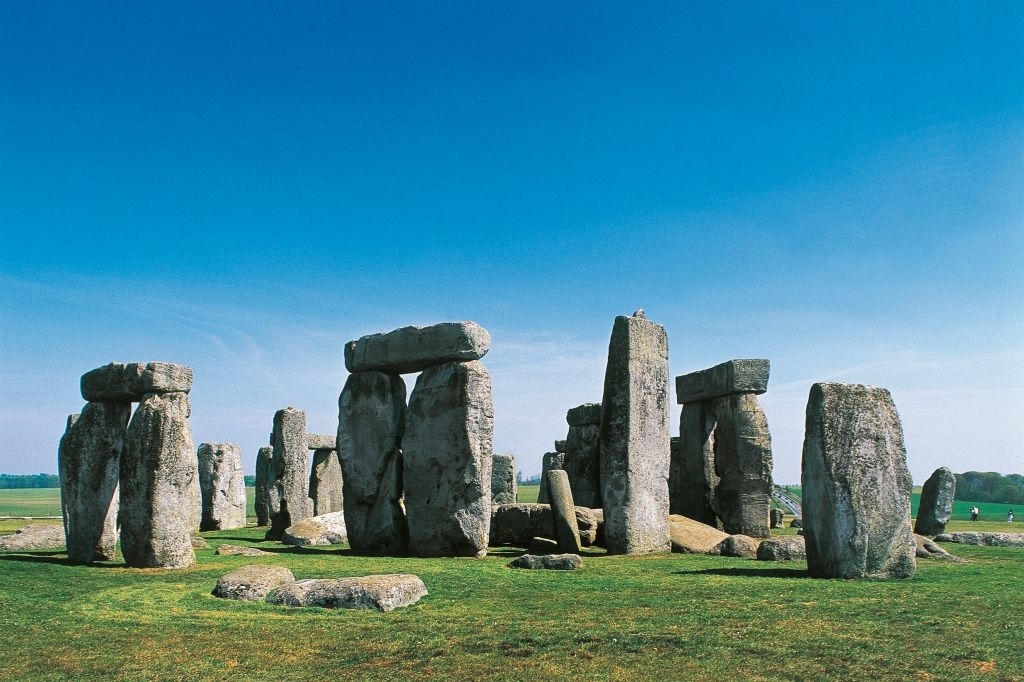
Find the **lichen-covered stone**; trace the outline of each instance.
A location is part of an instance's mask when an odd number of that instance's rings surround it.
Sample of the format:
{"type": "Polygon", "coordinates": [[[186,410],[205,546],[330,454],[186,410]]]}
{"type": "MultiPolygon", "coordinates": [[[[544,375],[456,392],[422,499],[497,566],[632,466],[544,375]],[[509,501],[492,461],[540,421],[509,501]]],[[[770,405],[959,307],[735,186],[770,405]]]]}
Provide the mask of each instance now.
{"type": "Polygon", "coordinates": [[[319,516],[330,513],[343,511],[343,479],[341,465],[336,451],[332,448],[322,448],[314,450],[309,481],[309,496],[312,501],[314,515],[319,516]]]}
{"type": "Polygon", "coordinates": [[[493,456],[491,482],[492,504],[515,504],[517,496],[517,487],[515,467],[515,456],[511,453],[498,453],[493,456]]]}
{"type": "Polygon", "coordinates": [[[295,578],[291,571],[286,567],[271,565],[251,565],[241,567],[225,575],[218,579],[212,594],[217,597],[228,599],[251,601],[263,600],[274,588],[294,582],[295,578]]]}
{"type": "Polygon", "coordinates": [[[582,558],[577,554],[569,553],[561,554],[545,554],[539,555],[525,554],[517,558],[507,565],[512,568],[559,570],[578,570],[583,566],[582,558]]]}
{"type": "Polygon", "coordinates": [[[563,469],[565,457],[565,453],[561,451],[545,453],[542,457],[542,469],[538,497],[538,503],[545,504],[549,503],[549,494],[547,482],[549,470],[563,469]]]}
{"type": "Polygon", "coordinates": [[[255,469],[255,510],[258,526],[268,526],[272,517],[277,514],[280,505],[273,459],[273,447],[265,446],[258,450],[255,469]]]}
{"type": "Polygon", "coordinates": [[[335,579],[310,579],[298,581],[276,588],[266,596],[267,603],[298,607],[343,608],[373,610],[387,612],[414,604],[429,593],[419,576],[404,574],[391,574],[335,579]]]}
{"type": "Polygon", "coordinates": [[[199,477],[202,500],[202,517],[200,527],[203,531],[245,528],[247,505],[241,450],[239,445],[231,443],[201,443],[198,450],[199,477]]]}
{"type": "Polygon", "coordinates": [[[343,512],[335,512],[313,517],[302,520],[285,530],[282,537],[282,543],[297,546],[317,546],[341,544],[347,541],[347,534],[343,512]]]}
{"type": "Polygon", "coordinates": [[[474,321],[442,323],[430,326],[408,326],[387,333],[368,335],[345,345],[345,365],[349,372],[380,371],[392,373],[411,373],[451,362],[467,362],[481,359],[490,348],[490,334],[474,321]]]}
{"type": "Polygon", "coordinates": [[[746,393],[759,394],[766,392],[769,375],[770,363],[768,359],[744,359],[727,361],[708,369],[676,377],[676,391],[678,404],[684,404],[711,399],[734,394],[746,393]]]}
{"type": "Polygon", "coordinates": [[[568,430],[565,442],[562,468],[568,475],[574,501],[579,505],[592,508],[602,507],[600,472],[600,424],[601,404],[588,403],[569,410],[567,414],[568,430]]]}
{"type": "Polygon", "coordinates": [[[274,471],[279,499],[278,511],[271,518],[271,526],[266,535],[267,539],[280,540],[285,529],[313,515],[312,503],[309,497],[308,481],[309,463],[305,412],[292,406],[275,412],[272,436],[274,471]]]}
{"type": "Polygon", "coordinates": [[[148,363],[111,363],[88,372],[81,377],[81,392],[84,399],[90,401],[136,402],[148,393],[190,392],[193,381],[193,374],[191,368],[183,365],[163,362],[150,362],[148,363]]]}
{"type": "Polygon", "coordinates": [[[932,536],[943,533],[946,525],[951,518],[956,486],[955,474],[948,467],[940,467],[934,471],[922,487],[917,518],[915,523],[914,532],[921,535],[932,536]]]}
{"type": "Polygon", "coordinates": [[[807,558],[805,536],[780,536],[763,540],[758,547],[756,559],[766,561],[782,561],[803,560],[807,558]]]}
{"type": "Polygon", "coordinates": [[[332,450],[336,449],[336,434],[307,434],[307,448],[312,451],[323,449],[327,449],[332,450]]]}
{"type": "Polygon", "coordinates": [[[65,535],[61,526],[46,524],[30,524],[9,535],[0,536],[0,551],[28,551],[59,548],[65,545],[65,535]]]}

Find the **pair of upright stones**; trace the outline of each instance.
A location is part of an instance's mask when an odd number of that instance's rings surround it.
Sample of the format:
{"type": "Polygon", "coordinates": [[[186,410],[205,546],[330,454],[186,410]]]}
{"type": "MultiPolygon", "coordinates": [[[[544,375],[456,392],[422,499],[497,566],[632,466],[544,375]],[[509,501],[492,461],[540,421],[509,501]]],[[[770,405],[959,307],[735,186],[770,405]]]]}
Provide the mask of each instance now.
{"type": "Polygon", "coordinates": [[[195,560],[190,533],[200,527],[201,503],[198,463],[189,420],[190,410],[188,395],[193,382],[192,370],[187,366],[160,362],[145,363],[112,363],[88,372],[81,377],[81,395],[87,402],[80,415],[69,417],[67,429],[61,440],[58,455],[67,550],[70,561],[80,563],[113,559],[119,524],[122,554],[128,566],[176,568],[192,565],[195,560]],[[132,415],[132,402],[140,403],[132,415]]]}
{"type": "Polygon", "coordinates": [[[383,334],[365,336],[345,346],[345,365],[350,373],[339,399],[338,453],[342,468],[344,509],[349,542],[352,549],[387,554],[409,553],[421,556],[481,556],[486,553],[491,509],[493,414],[490,374],[479,361],[491,347],[489,333],[475,322],[453,322],[424,327],[406,327],[383,334]],[[406,386],[400,374],[420,372],[406,406],[406,386]]]}
{"type": "Polygon", "coordinates": [[[567,411],[568,432],[565,439],[555,441],[555,451],[546,453],[543,458],[541,487],[537,502],[549,503],[548,479],[550,471],[561,470],[566,471],[574,504],[591,508],[602,508],[600,472],[600,437],[602,412],[600,403],[585,403],[567,411]]]}

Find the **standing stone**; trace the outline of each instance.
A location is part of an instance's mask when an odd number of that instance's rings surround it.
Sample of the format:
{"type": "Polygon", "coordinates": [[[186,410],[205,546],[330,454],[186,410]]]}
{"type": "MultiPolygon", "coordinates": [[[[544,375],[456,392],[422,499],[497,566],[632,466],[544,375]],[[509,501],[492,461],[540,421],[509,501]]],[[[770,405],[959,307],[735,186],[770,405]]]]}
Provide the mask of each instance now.
{"type": "Polygon", "coordinates": [[[241,450],[239,445],[231,443],[201,443],[198,450],[199,478],[202,501],[202,516],[200,530],[224,530],[244,528],[246,524],[246,508],[247,504],[241,450]]]}
{"type": "Polygon", "coordinates": [[[511,453],[500,453],[493,455],[491,483],[491,501],[493,505],[504,504],[515,504],[517,496],[517,485],[515,473],[515,456],[511,453]]]}
{"type": "Polygon", "coordinates": [[[708,500],[709,486],[705,463],[713,460],[711,432],[707,411],[702,402],[684,404],[680,417],[680,437],[672,441],[669,482],[670,490],[670,513],[680,515],[710,526],[717,526],[717,517],[708,500]]]}
{"type": "Polygon", "coordinates": [[[258,526],[268,526],[272,517],[278,513],[279,507],[279,499],[276,481],[272,446],[267,446],[259,449],[256,460],[255,489],[255,509],[258,526]]]}
{"type": "Polygon", "coordinates": [[[889,390],[853,384],[819,383],[812,386],[807,404],[806,429],[802,458],[803,524],[809,574],[815,577],[834,578],[899,578],[912,576],[916,569],[915,552],[910,523],[910,495],[913,483],[907,464],[901,424],[889,390]]]}
{"type": "Polygon", "coordinates": [[[770,528],[783,528],[784,512],[780,509],[774,508],[770,510],[770,528]]]}
{"type": "Polygon", "coordinates": [[[551,470],[548,479],[554,524],[555,535],[560,553],[579,553],[581,549],[581,543],[575,508],[567,473],[563,470],[551,470]]]}
{"type": "Polygon", "coordinates": [[[447,322],[425,327],[413,326],[402,328],[383,334],[372,334],[348,343],[345,348],[345,364],[349,372],[380,371],[401,374],[421,371],[431,367],[451,362],[467,362],[480,359],[489,351],[491,339],[488,331],[473,321],[460,322],[447,322]]]}
{"type": "Polygon", "coordinates": [[[473,361],[462,363],[453,362],[429,368],[419,376],[409,402],[406,432],[402,441],[404,453],[405,502],[408,520],[410,553],[422,556],[484,556],[487,548],[491,507],[491,482],[493,418],[490,375],[481,363],[473,361]]]}
{"type": "Polygon", "coordinates": [[[564,465],[565,452],[549,452],[542,455],[542,470],[538,495],[538,503],[543,504],[547,504],[550,500],[548,488],[548,475],[549,471],[562,469],[564,465]]]}
{"type": "Polygon", "coordinates": [[[309,496],[312,500],[314,517],[330,513],[343,511],[343,493],[342,470],[336,450],[332,448],[316,448],[314,452],[309,481],[309,496]]]}
{"type": "Polygon", "coordinates": [[[339,422],[337,436],[338,455],[342,469],[343,503],[349,544],[354,550],[392,554],[404,554],[408,545],[408,532],[403,501],[403,458],[400,446],[405,426],[406,385],[400,376],[376,371],[350,373],[339,398],[339,422]]]}
{"type": "Polygon", "coordinates": [[[670,450],[669,421],[668,351],[667,338],[663,327],[644,318],[639,310],[633,317],[616,317],[611,336],[604,387],[600,444],[600,469],[606,545],[610,554],[629,554],[670,551],[668,479],[670,450]]]}
{"type": "Polygon", "coordinates": [[[201,506],[198,482],[198,464],[189,421],[190,408],[187,395],[183,392],[146,394],[128,424],[120,467],[120,501],[121,547],[127,566],[134,567],[182,568],[195,563],[190,533],[198,524],[201,506]]]}
{"type": "Polygon", "coordinates": [[[587,403],[568,410],[566,418],[569,427],[564,447],[565,456],[562,468],[566,471],[576,505],[592,508],[602,507],[600,475],[600,437],[601,403],[587,403]]]}
{"type": "Polygon", "coordinates": [[[131,404],[127,402],[97,402],[87,403],[80,414],[69,417],[67,430],[61,439],[58,451],[58,466],[61,484],[61,494],[68,558],[73,563],[90,563],[94,561],[114,559],[117,537],[118,493],[119,468],[123,449],[125,432],[131,412],[131,404]]]}
{"type": "Polygon", "coordinates": [[[951,518],[956,486],[955,474],[948,467],[939,467],[929,478],[922,487],[918,513],[915,525],[914,532],[920,535],[933,536],[944,533],[946,524],[951,518]]]}
{"type": "Polygon", "coordinates": [[[305,412],[291,406],[275,412],[272,436],[274,470],[279,498],[279,509],[271,519],[271,528],[266,535],[266,539],[281,540],[285,529],[304,519],[312,517],[312,505],[309,498],[308,481],[309,462],[305,412]]]}

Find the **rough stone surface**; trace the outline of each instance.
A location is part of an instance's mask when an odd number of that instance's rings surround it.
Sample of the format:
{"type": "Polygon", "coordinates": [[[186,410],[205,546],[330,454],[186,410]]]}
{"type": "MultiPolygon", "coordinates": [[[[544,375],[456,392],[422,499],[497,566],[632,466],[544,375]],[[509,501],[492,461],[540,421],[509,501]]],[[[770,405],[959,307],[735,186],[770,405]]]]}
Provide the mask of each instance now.
{"type": "Polygon", "coordinates": [[[591,508],[598,508],[602,507],[600,472],[600,424],[601,404],[588,403],[569,410],[566,417],[569,427],[563,452],[565,453],[562,468],[567,472],[574,500],[579,505],[591,508]]]}
{"type": "Polygon", "coordinates": [[[956,479],[954,474],[948,467],[940,467],[934,471],[922,487],[918,515],[915,523],[914,532],[921,535],[932,536],[943,533],[946,525],[951,518],[956,486],[956,479]]]}
{"type": "Polygon", "coordinates": [[[760,394],[766,392],[769,375],[770,363],[768,359],[743,359],[727,361],[708,369],[676,377],[676,392],[678,404],[686,404],[741,393],[760,394]]]}
{"type": "Polygon", "coordinates": [[[196,451],[188,418],[190,410],[187,394],[180,393],[152,393],[145,395],[131,419],[126,432],[124,449],[120,462],[120,528],[121,547],[127,566],[134,567],[180,568],[194,564],[195,557],[191,542],[191,532],[198,528],[201,508],[196,451]]]}
{"type": "Polygon", "coordinates": [[[713,459],[713,443],[710,438],[709,421],[706,416],[707,408],[700,402],[683,405],[680,417],[680,437],[671,440],[669,485],[670,513],[685,516],[707,525],[717,526],[717,517],[708,500],[710,488],[705,468],[705,462],[713,459]]]}
{"type": "Polygon", "coordinates": [[[322,448],[314,450],[309,482],[309,493],[313,506],[313,513],[317,516],[334,512],[343,511],[343,479],[341,466],[337,452],[330,448],[322,448]]]}
{"type": "Polygon", "coordinates": [[[314,515],[309,496],[308,482],[309,462],[305,412],[292,406],[275,412],[272,438],[274,470],[280,503],[277,513],[271,517],[271,528],[266,535],[267,539],[280,540],[284,529],[314,515]]]}
{"type": "Polygon", "coordinates": [[[280,504],[273,459],[273,449],[270,445],[259,449],[256,460],[255,503],[255,509],[258,526],[268,526],[272,517],[277,514],[280,504]]]}
{"type": "Polygon", "coordinates": [[[915,545],[915,554],[917,558],[925,558],[956,561],[961,562],[965,561],[960,557],[954,556],[928,537],[915,533],[913,537],[915,545]]]}
{"type": "Polygon", "coordinates": [[[539,555],[525,554],[517,558],[507,565],[512,568],[560,570],[574,570],[581,569],[583,564],[582,559],[578,554],[565,553],[563,554],[553,554],[539,555]]]}
{"type": "Polygon", "coordinates": [[[770,509],[770,527],[773,529],[783,527],[784,517],[784,513],[781,509],[775,508],[770,509]]]}
{"type": "Polygon", "coordinates": [[[341,544],[347,541],[347,535],[344,516],[344,512],[335,512],[324,515],[304,519],[296,524],[287,528],[282,537],[282,543],[298,546],[315,546],[341,544]]]}
{"type": "Polygon", "coordinates": [[[576,519],[579,530],[582,546],[587,547],[595,545],[603,545],[603,526],[604,522],[602,509],[593,509],[576,505],[576,519]]]}
{"type": "Polygon", "coordinates": [[[549,494],[547,482],[549,470],[562,469],[564,464],[565,454],[563,451],[545,453],[542,457],[542,470],[538,495],[538,503],[545,504],[549,503],[549,494]]]}
{"type": "Polygon", "coordinates": [[[419,376],[409,401],[406,431],[403,437],[405,496],[409,533],[409,552],[421,556],[483,556],[487,550],[491,508],[491,482],[493,418],[490,376],[482,364],[475,362],[450,363],[429,368],[419,376]]]}
{"type": "Polygon", "coordinates": [[[712,526],[707,525],[680,515],[669,515],[668,519],[672,551],[677,553],[716,554],[720,551],[720,544],[729,537],[729,535],[712,526]]]}
{"type": "Polygon", "coordinates": [[[601,403],[585,403],[567,410],[566,421],[570,427],[577,426],[595,425],[600,426],[602,409],[601,403]]]}
{"type": "Polygon", "coordinates": [[[250,565],[241,567],[225,575],[218,579],[212,594],[217,597],[228,599],[251,601],[263,600],[274,588],[294,582],[294,576],[288,568],[272,565],[250,565]]]}
{"type": "Polygon", "coordinates": [[[803,560],[807,558],[805,541],[805,537],[799,536],[781,536],[763,540],[758,547],[756,556],[757,560],[776,561],[803,560]]]}
{"type": "Polygon", "coordinates": [[[803,528],[803,522],[802,517],[794,517],[791,521],[789,525],[792,528],[803,528]]]}
{"type": "Polygon", "coordinates": [[[165,393],[180,392],[187,393],[191,390],[193,379],[192,369],[187,366],[163,362],[151,362],[147,363],[113,363],[91,370],[81,377],[81,394],[86,401],[138,402],[146,393],[165,393]]]}
{"type": "Polygon", "coordinates": [[[563,553],[579,553],[581,549],[581,543],[575,506],[573,500],[567,474],[564,470],[553,470],[549,472],[548,481],[552,512],[554,519],[555,538],[558,544],[559,551],[563,553]]]}
{"type": "Polygon", "coordinates": [[[46,524],[30,524],[9,535],[0,536],[0,550],[7,551],[13,551],[38,550],[58,548],[65,545],[65,535],[62,527],[58,525],[46,524]]]}
{"type": "Polygon", "coordinates": [[[556,439],[554,442],[554,450],[560,453],[564,453],[566,449],[566,440],[562,439],[556,439]]]}
{"type": "Polygon", "coordinates": [[[405,327],[383,334],[369,335],[348,343],[345,348],[345,365],[349,372],[378,371],[394,373],[410,373],[422,371],[430,367],[451,362],[465,362],[478,360],[486,354],[490,347],[490,335],[483,327],[471,321],[442,323],[426,327],[416,326],[405,327]]]}
{"type": "Polygon", "coordinates": [[[510,453],[502,453],[493,455],[491,482],[491,503],[497,505],[504,504],[515,504],[517,499],[517,486],[515,470],[515,456],[510,453]]]}
{"type": "Polygon", "coordinates": [[[264,551],[253,547],[239,546],[228,544],[222,544],[217,547],[215,554],[223,556],[272,556],[273,553],[264,551]]]}
{"type": "MultiPolygon", "coordinates": [[[[533,537],[554,537],[554,518],[551,506],[547,504],[520,503],[512,505],[495,505],[492,510],[490,533],[490,542],[491,546],[508,545],[520,547],[528,547],[533,537]]],[[[576,525],[579,530],[582,546],[598,545],[603,533],[603,510],[575,506],[576,525]]]]}
{"type": "Polygon", "coordinates": [[[610,554],[629,554],[669,551],[671,547],[667,520],[669,511],[668,480],[670,450],[669,429],[668,344],[664,328],[642,317],[618,316],[615,321],[610,341],[604,388],[600,442],[600,474],[605,525],[605,541],[610,554]]]}
{"type": "Polygon", "coordinates": [[[314,450],[327,449],[332,450],[336,449],[336,434],[307,434],[307,448],[310,450],[314,450]]]}
{"type": "Polygon", "coordinates": [[[380,372],[360,372],[349,375],[339,398],[338,455],[342,469],[343,500],[349,544],[354,550],[387,554],[403,554],[408,547],[408,532],[403,500],[403,458],[400,446],[405,427],[406,411],[406,385],[399,375],[380,372]]]}
{"type": "Polygon", "coordinates": [[[297,581],[277,588],[266,596],[267,603],[298,607],[313,607],[375,610],[385,612],[412,605],[428,594],[425,585],[418,576],[406,574],[392,574],[334,579],[312,579],[297,581]]]}
{"type": "Polygon", "coordinates": [[[807,405],[806,428],[802,459],[803,523],[809,573],[814,577],[837,578],[899,578],[912,576],[916,569],[910,522],[910,496],[912,485],[899,417],[888,390],[854,384],[820,383],[812,386],[807,405]]]}
{"type": "Polygon", "coordinates": [[[199,476],[202,501],[202,516],[200,529],[204,531],[245,528],[247,505],[241,449],[236,443],[201,443],[198,450],[199,476]]]}
{"type": "Polygon", "coordinates": [[[720,543],[717,552],[711,552],[711,553],[729,557],[735,557],[752,559],[756,558],[761,539],[754,538],[745,535],[738,534],[729,536],[720,543]]]}
{"type": "Polygon", "coordinates": [[[131,403],[89,402],[62,436],[58,450],[58,469],[60,473],[62,509],[69,562],[88,563],[98,560],[112,560],[116,557],[119,471],[124,443],[125,430],[130,419],[131,403]]]}
{"type": "Polygon", "coordinates": [[[201,537],[196,536],[192,536],[190,540],[193,549],[208,549],[211,547],[206,540],[201,537]]]}
{"type": "Polygon", "coordinates": [[[935,537],[935,542],[945,542],[1002,547],[1024,547],[1024,534],[1020,533],[976,532],[957,532],[953,533],[943,533],[935,537]]]}

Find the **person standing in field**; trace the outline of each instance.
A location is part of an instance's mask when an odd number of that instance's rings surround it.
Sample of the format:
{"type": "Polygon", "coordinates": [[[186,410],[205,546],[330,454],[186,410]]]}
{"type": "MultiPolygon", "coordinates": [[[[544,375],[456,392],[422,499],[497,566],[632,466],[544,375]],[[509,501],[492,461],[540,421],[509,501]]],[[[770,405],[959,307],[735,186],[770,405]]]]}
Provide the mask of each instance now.
{"type": "Polygon", "coordinates": [[[970,521],[974,522],[978,521],[979,514],[979,510],[976,506],[972,506],[970,510],[970,521]]]}
{"type": "Polygon", "coordinates": [[[1014,519],[1014,514],[1012,509],[1011,508],[1008,512],[1007,517],[1007,521],[1008,523],[1012,523],[1014,519]]]}

